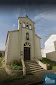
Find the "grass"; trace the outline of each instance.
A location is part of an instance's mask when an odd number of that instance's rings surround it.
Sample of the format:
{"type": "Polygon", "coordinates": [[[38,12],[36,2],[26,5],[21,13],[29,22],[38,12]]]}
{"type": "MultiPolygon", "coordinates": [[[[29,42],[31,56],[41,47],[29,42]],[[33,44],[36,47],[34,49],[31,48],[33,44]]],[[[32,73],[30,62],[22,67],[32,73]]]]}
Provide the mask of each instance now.
{"type": "Polygon", "coordinates": [[[0,66],[1,68],[2,64],[3,57],[0,57],[0,66]]]}
{"type": "Polygon", "coordinates": [[[49,60],[50,59],[42,58],[41,62],[43,62],[44,64],[50,64],[50,66],[52,68],[54,67],[56,69],[56,62],[49,60]],[[54,66],[55,66],[55,67],[54,66]]]}
{"type": "Polygon", "coordinates": [[[12,76],[7,74],[7,71],[6,73],[5,68],[1,69],[0,67],[0,84],[2,82],[3,83],[7,83],[14,82],[16,80],[23,79],[27,76],[25,75],[26,76],[20,75],[14,75],[12,76]]]}
{"type": "Polygon", "coordinates": [[[18,66],[19,65],[10,65],[10,68],[14,70],[22,70],[22,65],[18,66]]]}
{"type": "Polygon", "coordinates": [[[22,76],[19,76],[15,75],[17,76],[12,77],[14,76],[7,78],[6,78],[1,82],[8,83],[13,82],[13,81],[21,79],[23,79],[27,76],[20,75],[22,76]]]}
{"type": "Polygon", "coordinates": [[[56,66],[53,66],[53,69],[56,69],[56,66]]]}
{"type": "Polygon", "coordinates": [[[4,83],[8,83],[16,81],[14,80],[24,79],[28,76],[32,75],[34,74],[26,74],[28,75],[23,75],[17,76],[19,75],[8,77],[10,78],[5,78],[5,79],[1,81],[4,83]]]}
{"type": "MultiPolygon", "coordinates": [[[[7,84],[11,82],[14,82],[16,80],[21,80],[22,78],[22,80],[31,75],[33,74],[24,75],[26,76],[20,75],[13,75],[15,76],[8,75],[6,71],[5,72],[5,68],[1,69],[0,67],[0,82],[4,83],[8,83],[7,84]]],[[[2,66],[2,62],[3,58],[1,56],[0,61],[0,66],[2,66]]],[[[18,66],[12,67],[14,70],[15,68],[18,69],[18,66]]],[[[19,67],[20,66],[19,68],[21,69],[22,65],[20,63],[19,67]]]]}
{"type": "Polygon", "coordinates": [[[18,60],[13,60],[10,64],[10,68],[14,70],[22,70],[23,69],[21,60],[17,61],[18,60]]]}

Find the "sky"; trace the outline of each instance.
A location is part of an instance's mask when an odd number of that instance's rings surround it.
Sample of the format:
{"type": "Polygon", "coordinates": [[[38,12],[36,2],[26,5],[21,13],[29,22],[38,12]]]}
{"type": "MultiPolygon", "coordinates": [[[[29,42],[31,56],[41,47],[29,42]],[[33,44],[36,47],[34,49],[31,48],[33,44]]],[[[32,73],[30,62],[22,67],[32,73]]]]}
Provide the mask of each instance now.
{"type": "Polygon", "coordinates": [[[56,33],[56,6],[54,5],[39,5],[41,4],[37,5],[32,5],[28,4],[30,5],[24,4],[26,5],[1,5],[0,8],[0,50],[5,50],[5,46],[7,34],[7,32],[13,30],[17,30],[18,28],[18,17],[25,17],[27,14],[29,18],[35,22],[35,33],[39,36],[41,37],[41,48],[44,48],[44,43],[47,38],[53,33],[56,33]]]}

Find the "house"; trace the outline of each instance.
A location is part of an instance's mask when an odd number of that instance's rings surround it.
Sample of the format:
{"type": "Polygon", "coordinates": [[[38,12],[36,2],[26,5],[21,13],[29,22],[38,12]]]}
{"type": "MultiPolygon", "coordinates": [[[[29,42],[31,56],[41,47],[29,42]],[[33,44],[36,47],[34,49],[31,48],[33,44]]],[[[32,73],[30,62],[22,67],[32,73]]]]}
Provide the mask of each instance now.
{"type": "Polygon", "coordinates": [[[45,42],[45,48],[46,58],[52,60],[52,61],[56,61],[56,34],[51,34],[51,35],[45,42]]]}
{"type": "Polygon", "coordinates": [[[46,58],[45,48],[41,48],[41,53],[43,58],[46,58]]]}
{"type": "Polygon", "coordinates": [[[37,35],[35,33],[35,29],[34,24],[35,24],[31,19],[30,20],[26,14],[26,17],[18,17],[18,30],[8,31],[7,36],[6,42],[5,57],[5,64],[9,64],[11,61],[16,60],[23,59],[24,61],[29,60],[39,59],[40,61],[42,59],[41,54],[41,49],[40,40],[41,38],[37,35]]]}

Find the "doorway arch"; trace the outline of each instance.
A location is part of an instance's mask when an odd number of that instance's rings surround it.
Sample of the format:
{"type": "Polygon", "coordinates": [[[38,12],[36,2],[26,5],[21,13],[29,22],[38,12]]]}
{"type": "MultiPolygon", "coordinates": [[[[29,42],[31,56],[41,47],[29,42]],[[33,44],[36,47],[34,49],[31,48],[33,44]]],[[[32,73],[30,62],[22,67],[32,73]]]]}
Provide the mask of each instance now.
{"type": "Polygon", "coordinates": [[[24,58],[25,62],[26,60],[30,60],[30,48],[31,44],[29,42],[25,42],[24,47],[24,58]]]}

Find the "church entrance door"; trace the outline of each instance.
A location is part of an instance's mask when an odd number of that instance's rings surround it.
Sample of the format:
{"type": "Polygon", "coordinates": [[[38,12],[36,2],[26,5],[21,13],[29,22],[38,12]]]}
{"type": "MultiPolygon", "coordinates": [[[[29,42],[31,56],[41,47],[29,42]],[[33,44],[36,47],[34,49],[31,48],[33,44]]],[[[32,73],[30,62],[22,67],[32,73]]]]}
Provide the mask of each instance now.
{"type": "Polygon", "coordinates": [[[24,60],[30,60],[30,47],[24,47],[24,60]]]}

